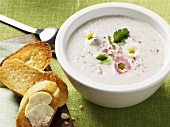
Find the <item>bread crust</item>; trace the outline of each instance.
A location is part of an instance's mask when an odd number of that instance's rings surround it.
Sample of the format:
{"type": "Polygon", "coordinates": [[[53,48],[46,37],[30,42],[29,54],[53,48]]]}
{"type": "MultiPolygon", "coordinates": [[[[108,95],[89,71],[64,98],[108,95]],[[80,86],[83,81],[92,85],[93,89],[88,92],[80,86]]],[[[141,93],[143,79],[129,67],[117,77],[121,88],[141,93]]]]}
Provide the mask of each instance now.
{"type": "Polygon", "coordinates": [[[29,119],[26,118],[25,113],[25,109],[29,101],[29,97],[35,93],[38,92],[45,92],[49,93],[52,97],[52,100],[50,104],[49,105],[53,108],[54,112],[54,114],[53,114],[47,127],[49,127],[56,112],[59,105],[58,106],[59,102],[59,99],[60,91],[55,82],[47,81],[42,81],[37,83],[31,87],[30,88],[25,94],[21,101],[19,111],[16,118],[16,127],[32,127],[31,123],[30,123],[29,119]],[[56,92],[55,94],[56,90],[58,90],[57,93],[56,92]]]}
{"type": "Polygon", "coordinates": [[[29,66],[40,70],[44,70],[48,65],[51,59],[52,55],[51,49],[49,44],[48,43],[40,42],[34,42],[36,43],[31,43],[27,44],[19,49],[15,52],[7,56],[1,61],[0,66],[2,66],[2,65],[6,60],[11,59],[17,58],[18,59],[22,61],[28,65],[29,66]]]}
{"type": "Polygon", "coordinates": [[[59,107],[63,106],[66,102],[68,98],[68,93],[67,86],[63,81],[58,75],[51,71],[47,72],[38,70],[34,68],[27,66],[28,65],[18,59],[7,59],[3,64],[1,68],[0,66],[0,78],[3,83],[11,90],[18,95],[22,97],[23,97],[30,87],[37,83],[38,82],[40,82],[44,80],[47,80],[55,82],[58,86],[60,90],[61,93],[59,98],[61,98],[59,103],[59,107]]]}

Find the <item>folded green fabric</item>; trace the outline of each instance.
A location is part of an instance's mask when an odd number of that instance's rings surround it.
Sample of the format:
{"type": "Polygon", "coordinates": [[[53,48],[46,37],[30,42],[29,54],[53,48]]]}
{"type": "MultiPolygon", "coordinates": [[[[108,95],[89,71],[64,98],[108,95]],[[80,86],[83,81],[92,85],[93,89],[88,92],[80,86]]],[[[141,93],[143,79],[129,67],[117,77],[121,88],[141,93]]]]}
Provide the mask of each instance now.
{"type": "Polygon", "coordinates": [[[5,87],[1,87],[0,90],[0,115],[1,113],[0,122],[0,127],[15,127],[15,122],[16,116],[18,113],[20,98],[7,88],[5,87]]]}

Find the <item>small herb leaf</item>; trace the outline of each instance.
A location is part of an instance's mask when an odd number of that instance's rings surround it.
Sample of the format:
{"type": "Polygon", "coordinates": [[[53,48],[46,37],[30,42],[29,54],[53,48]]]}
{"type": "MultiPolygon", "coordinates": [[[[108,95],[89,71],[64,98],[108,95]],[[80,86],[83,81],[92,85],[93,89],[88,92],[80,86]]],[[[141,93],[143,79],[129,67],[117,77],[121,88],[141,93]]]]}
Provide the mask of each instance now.
{"type": "Polygon", "coordinates": [[[108,36],[108,40],[111,45],[112,45],[113,41],[112,42],[111,36],[108,36]]]}
{"type": "Polygon", "coordinates": [[[122,41],[123,40],[127,39],[128,35],[129,37],[129,32],[127,28],[122,28],[124,29],[120,29],[115,32],[114,31],[113,39],[114,37],[114,42],[117,43],[122,41]]]}
{"type": "Polygon", "coordinates": [[[102,64],[106,64],[110,63],[110,59],[105,59],[107,60],[104,60],[98,63],[102,64]]]}
{"type": "Polygon", "coordinates": [[[100,54],[95,58],[102,61],[103,61],[109,58],[108,57],[106,54],[100,54]]]}
{"type": "Polygon", "coordinates": [[[112,47],[113,49],[115,47],[112,40],[111,36],[108,36],[108,40],[112,47]]]}

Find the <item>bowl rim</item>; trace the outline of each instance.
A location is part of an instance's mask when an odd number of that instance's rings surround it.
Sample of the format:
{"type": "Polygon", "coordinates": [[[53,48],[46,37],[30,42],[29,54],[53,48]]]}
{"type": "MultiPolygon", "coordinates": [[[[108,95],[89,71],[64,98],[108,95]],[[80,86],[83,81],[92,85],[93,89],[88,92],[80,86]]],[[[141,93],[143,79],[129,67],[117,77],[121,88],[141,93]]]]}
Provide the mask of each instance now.
{"type": "MultiPolygon", "coordinates": [[[[167,22],[161,17],[155,13],[148,9],[134,4],[129,3],[117,2],[106,2],[108,3],[103,3],[90,6],[83,9],[77,12],[71,16],[64,22],[59,31],[56,37],[55,44],[55,52],[60,65],[63,69],[69,76],[83,85],[100,91],[115,92],[119,92],[126,93],[134,91],[138,91],[141,90],[146,89],[160,83],[160,82],[166,78],[170,71],[170,67],[164,67],[156,74],[150,78],[141,82],[129,85],[122,85],[118,86],[112,85],[106,85],[92,81],[82,76],[73,69],[73,68],[67,66],[72,66],[68,64],[66,58],[64,58],[64,51],[62,41],[64,40],[64,36],[70,26],[76,19],[93,10],[98,9],[110,7],[125,8],[129,9],[143,13],[147,14],[147,15],[152,17],[159,21],[161,21],[162,25],[165,26],[168,32],[170,39],[170,28],[167,22]],[[59,43],[56,42],[61,42],[59,43]]],[[[170,65],[170,60],[168,60],[168,65],[170,65]]]]}

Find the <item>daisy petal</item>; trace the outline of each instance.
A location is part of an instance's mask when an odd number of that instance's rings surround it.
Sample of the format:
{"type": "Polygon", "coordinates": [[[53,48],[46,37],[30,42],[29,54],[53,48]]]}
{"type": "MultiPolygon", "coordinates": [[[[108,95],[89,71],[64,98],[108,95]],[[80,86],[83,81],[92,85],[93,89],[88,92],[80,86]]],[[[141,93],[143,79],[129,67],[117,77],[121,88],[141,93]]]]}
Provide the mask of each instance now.
{"type": "Polygon", "coordinates": [[[86,36],[84,37],[86,37],[86,41],[91,44],[92,42],[93,44],[94,40],[98,39],[96,38],[96,34],[94,32],[90,31],[91,32],[86,32],[86,36]]]}
{"type": "Polygon", "coordinates": [[[133,42],[128,42],[130,43],[126,43],[123,47],[122,50],[124,54],[130,57],[134,57],[138,56],[140,52],[140,48],[138,44],[133,42]]]}
{"type": "Polygon", "coordinates": [[[116,71],[120,74],[122,74],[129,71],[131,68],[130,64],[126,58],[122,57],[116,57],[114,65],[116,71]]]}

